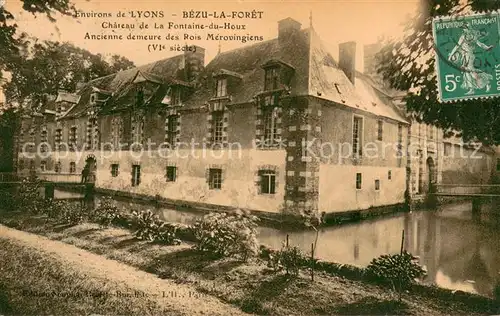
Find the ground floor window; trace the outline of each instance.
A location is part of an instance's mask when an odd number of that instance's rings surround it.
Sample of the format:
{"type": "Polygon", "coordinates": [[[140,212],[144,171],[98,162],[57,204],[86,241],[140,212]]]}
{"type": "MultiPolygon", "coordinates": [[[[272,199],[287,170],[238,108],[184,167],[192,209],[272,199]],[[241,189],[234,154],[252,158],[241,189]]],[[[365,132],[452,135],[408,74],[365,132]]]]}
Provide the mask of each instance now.
{"type": "Polygon", "coordinates": [[[112,177],[117,177],[119,172],[119,164],[111,164],[111,173],[112,177]]]}
{"type": "Polygon", "coordinates": [[[276,192],[276,175],[275,171],[271,170],[261,170],[259,171],[260,181],[261,193],[264,194],[275,194],[276,192]]]}
{"type": "Polygon", "coordinates": [[[357,173],[356,176],[356,189],[361,189],[362,187],[362,175],[361,173],[357,173]]]}
{"type": "Polygon", "coordinates": [[[167,166],[166,169],[166,181],[169,182],[175,182],[176,180],[176,169],[178,169],[174,166],[167,166]]]}
{"type": "Polygon", "coordinates": [[[61,162],[59,160],[55,165],[54,171],[57,173],[60,173],[62,168],[61,166],[61,162]]]}
{"type": "Polygon", "coordinates": [[[42,171],[46,171],[47,169],[47,162],[45,161],[41,161],[40,166],[40,170],[42,171]]]}
{"type": "Polygon", "coordinates": [[[132,186],[138,186],[140,183],[140,175],[141,169],[140,165],[132,165],[132,186]]]}
{"type": "Polygon", "coordinates": [[[392,172],[390,169],[388,172],[388,180],[391,180],[392,178],[392,172]]]}
{"type": "Polygon", "coordinates": [[[209,169],[209,188],[212,189],[221,189],[222,185],[222,169],[218,169],[213,168],[209,169]]]}
{"type": "Polygon", "coordinates": [[[375,180],[375,189],[376,191],[380,190],[380,180],[376,179],[378,180],[375,180]]]}
{"type": "Polygon", "coordinates": [[[75,173],[76,171],[76,163],[74,162],[70,162],[69,171],[71,173],[75,173]]]}

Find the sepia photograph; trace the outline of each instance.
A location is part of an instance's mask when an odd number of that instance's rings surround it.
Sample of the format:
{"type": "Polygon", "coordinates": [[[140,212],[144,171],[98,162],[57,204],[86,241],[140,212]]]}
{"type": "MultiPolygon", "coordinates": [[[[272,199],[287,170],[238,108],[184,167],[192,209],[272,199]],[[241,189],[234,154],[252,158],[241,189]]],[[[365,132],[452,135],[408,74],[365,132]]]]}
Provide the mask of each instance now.
{"type": "Polygon", "coordinates": [[[500,1],[485,0],[219,0],[215,2],[167,0],[0,0],[0,315],[398,315],[500,315],[500,1]]]}

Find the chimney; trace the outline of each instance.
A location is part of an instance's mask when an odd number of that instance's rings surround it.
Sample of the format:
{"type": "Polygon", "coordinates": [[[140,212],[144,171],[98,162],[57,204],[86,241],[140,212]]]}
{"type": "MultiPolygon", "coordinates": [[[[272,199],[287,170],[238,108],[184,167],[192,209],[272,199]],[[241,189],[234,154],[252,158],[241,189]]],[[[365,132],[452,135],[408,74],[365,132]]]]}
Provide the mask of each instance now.
{"type": "Polygon", "coordinates": [[[278,41],[281,42],[284,40],[286,40],[292,35],[300,31],[301,27],[301,23],[289,17],[282,20],[278,21],[278,41]]]}
{"type": "Polygon", "coordinates": [[[355,74],[356,46],[356,42],[352,41],[339,44],[339,67],[345,74],[352,83],[355,84],[355,74]]]}
{"type": "Polygon", "coordinates": [[[191,45],[193,46],[189,46],[191,50],[186,50],[184,54],[184,58],[185,66],[184,64],[185,72],[185,77],[188,82],[198,79],[199,74],[203,69],[205,65],[205,49],[195,45],[191,45]]]}

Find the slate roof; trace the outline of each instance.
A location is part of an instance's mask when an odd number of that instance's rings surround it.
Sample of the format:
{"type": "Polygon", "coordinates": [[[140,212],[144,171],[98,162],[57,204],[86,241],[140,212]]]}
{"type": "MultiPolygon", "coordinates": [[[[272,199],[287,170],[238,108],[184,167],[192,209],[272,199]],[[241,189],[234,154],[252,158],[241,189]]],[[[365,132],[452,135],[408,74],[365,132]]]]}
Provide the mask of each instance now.
{"type": "MultiPolygon", "coordinates": [[[[240,80],[236,86],[231,86],[231,104],[239,104],[251,102],[256,95],[264,90],[264,70],[262,66],[273,59],[291,67],[294,71],[289,87],[291,96],[312,96],[338,104],[402,122],[408,123],[403,113],[391,101],[390,94],[379,87],[367,76],[357,72],[354,86],[349,80],[313,29],[309,28],[301,30],[286,38],[277,38],[220,53],[208,64],[200,74],[200,87],[184,101],[184,108],[197,108],[203,106],[209,99],[214,98],[215,74],[224,73],[237,76],[240,80]]],[[[172,83],[184,83],[175,79],[182,79],[181,71],[184,67],[184,54],[94,80],[86,84],[80,92],[78,104],[69,111],[66,116],[71,117],[85,114],[89,103],[90,91],[94,86],[114,93],[108,103],[113,111],[129,107],[135,101],[136,91],[132,83],[138,74],[156,86],[151,88],[150,95],[146,96],[144,101],[161,102],[167,90],[165,86],[172,83]]]]}
{"type": "Polygon", "coordinates": [[[147,79],[155,82],[160,81],[168,81],[172,78],[177,78],[184,67],[184,55],[178,55],[138,67],[122,71],[90,81],[83,86],[77,93],[79,99],[77,104],[66,113],[65,118],[71,118],[85,115],[89,106],[90,96],[94,88],[97,88],[113,94],[109,103],[111,107],[107,110],[117,110],[131,106],[131,102],[135,97],[132,83],[139,72],[147,79]]]}

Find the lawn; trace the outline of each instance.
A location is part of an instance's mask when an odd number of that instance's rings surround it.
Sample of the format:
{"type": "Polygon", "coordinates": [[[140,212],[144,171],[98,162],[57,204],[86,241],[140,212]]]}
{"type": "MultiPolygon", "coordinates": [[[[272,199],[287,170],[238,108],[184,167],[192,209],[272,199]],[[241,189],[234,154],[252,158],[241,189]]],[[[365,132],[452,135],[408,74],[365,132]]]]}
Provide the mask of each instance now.
{"type": "MultiPolygon", "coordinates": [[[[232,259],[213,259],[192,249],[191,244],[184,242],[175,246],[167,246],[136,240],[132,232],[126,229],[112,227],[105,228],[95,224],[85,223],[73,226],[60,224],[42,215],[38,216],[21,212],[3,212],[0,216],[0,222],[7,226],[45,236],[53,240],[58,240],[154,274],[163,279],[173,280],[178,283],[192,285],[199,291],[238,307],[241,311],[263,315],[404,315],[490,315],[499,312],[492,304],[478,304],[488,300],[451,299],[423,293],[404,293],[400,302],[397,294],[385,288],[364,282],[351,280],[338,275],[317,274],[313,283],[307,275],[302,273],[297,277],[292,277],[271,271],[262,260],[256,259],[249,262],[243,262],[232,259]]],[[[139,306],[145,302],[130,302],[139,306]]],[[[22,255],[15,252],[9,256],[22,255]]]]}

